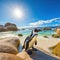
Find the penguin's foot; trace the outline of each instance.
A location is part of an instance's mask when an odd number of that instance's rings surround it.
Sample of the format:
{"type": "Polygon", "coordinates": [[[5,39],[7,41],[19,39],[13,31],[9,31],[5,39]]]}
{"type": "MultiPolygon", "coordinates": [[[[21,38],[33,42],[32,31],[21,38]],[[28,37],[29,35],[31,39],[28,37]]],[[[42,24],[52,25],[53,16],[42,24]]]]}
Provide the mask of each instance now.
{"type": "Polygon", "coordinates": [[[32,50],[28,50],[27,53],[30,55],[33,53],[32,50]]]}
{"type": "Polygon", "coordinates": [[[37,49],[36,48],[32,48],[33,51],[37,51],[37,49]]]}

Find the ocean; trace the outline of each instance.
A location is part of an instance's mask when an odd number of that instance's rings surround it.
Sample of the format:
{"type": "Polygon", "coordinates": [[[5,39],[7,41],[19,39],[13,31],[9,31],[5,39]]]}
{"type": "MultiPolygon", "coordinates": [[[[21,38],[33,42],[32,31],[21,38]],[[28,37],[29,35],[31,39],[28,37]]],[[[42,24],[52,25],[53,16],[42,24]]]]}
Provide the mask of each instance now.
{"type": "MultiPolygon", "coordinates": [[[[0,31],[0,36],[8,34],[12,34],[16,35],[20,34],[25,35],[30,35],[32,31],[33,30],[27,29],[23,30],[15,31],[13,31],[1,32],[0,31]]],[[[45,36],[49,36],[56,33],[54,30],[43,30],[39,32],[38,31],[38,35],[45,36]]]]}

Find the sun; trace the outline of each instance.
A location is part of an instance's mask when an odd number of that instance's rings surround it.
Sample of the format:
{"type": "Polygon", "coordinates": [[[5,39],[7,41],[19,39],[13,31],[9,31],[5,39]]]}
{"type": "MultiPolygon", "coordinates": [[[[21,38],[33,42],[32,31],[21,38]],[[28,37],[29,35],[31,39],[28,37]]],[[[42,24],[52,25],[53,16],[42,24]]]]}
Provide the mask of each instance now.
{"type": "Polygon", "coordinates": [[[18,8],[16,8],[13,10],[13,14],[15,18],[23,18],[24,14],[23,10],[18,8]]]}

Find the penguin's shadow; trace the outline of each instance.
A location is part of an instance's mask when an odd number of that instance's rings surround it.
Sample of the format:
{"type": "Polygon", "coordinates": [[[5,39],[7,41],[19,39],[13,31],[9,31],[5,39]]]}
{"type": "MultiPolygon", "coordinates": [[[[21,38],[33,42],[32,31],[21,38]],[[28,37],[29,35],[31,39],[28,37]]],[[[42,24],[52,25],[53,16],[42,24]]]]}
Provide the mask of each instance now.
{"type": "Polygon", "coordinates": [[[32,55],[34,52],[39,51],[35,48],[31,49],[28,49],[30,50],[26,51],[29,55],[32,55]]]}
{"type": "Polygon", "coordinates": [[[41,51],[35,48],[33,49],[31,49],[27,51],[27,52],[32,59],[35,60],[58,60],[58,59],[49,55],[48,55],[41,51]]]}
{"type": "MultiPolygon", "coordinates": [[[[30,50],[26,51],[29,56],[34,60],[58,60],[58,59],[49,55],[48,55],[41,51],[36,48],[32,48],[34,49],[28,49],[30,50]]],[[[20,47],[19,45],[18,49],[20,53],[22,50],[22,45],[20,43],[20,47]]]]}

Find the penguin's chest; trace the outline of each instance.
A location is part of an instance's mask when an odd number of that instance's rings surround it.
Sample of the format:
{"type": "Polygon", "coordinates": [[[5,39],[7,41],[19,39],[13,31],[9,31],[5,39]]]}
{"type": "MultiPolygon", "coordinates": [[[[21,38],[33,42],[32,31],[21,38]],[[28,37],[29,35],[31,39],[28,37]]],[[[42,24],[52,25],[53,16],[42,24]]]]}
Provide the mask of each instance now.
{"type": "Polygon", "coordinates": [[[29,46],[27,47],[31,48],[35,43],[37,39],[37,36],[36,36],[29,42],[29,46]]]}

